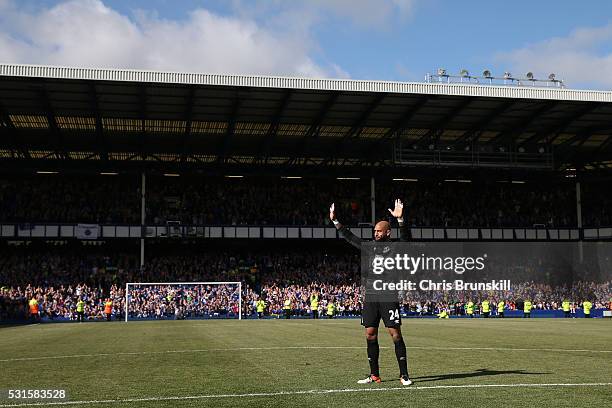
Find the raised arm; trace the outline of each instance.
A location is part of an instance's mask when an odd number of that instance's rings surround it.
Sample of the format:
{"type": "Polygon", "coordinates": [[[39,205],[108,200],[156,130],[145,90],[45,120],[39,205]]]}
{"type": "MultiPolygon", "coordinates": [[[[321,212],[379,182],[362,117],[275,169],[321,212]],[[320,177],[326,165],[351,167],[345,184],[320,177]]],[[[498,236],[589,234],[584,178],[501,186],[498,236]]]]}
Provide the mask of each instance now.
{"type": "Polygon", "coordinates": [[[335,203],[332,203],[329,210],[330,211],[329,215],[332,222],[338,231],[340,236],[352,245],[359,249],[361,248],[362,239],[358,237],[349,230],[338,221],[336,217],[335,208],[335,203]]]}
{"type": "Polygon", "coordinates": [[[395,199],[395,205],[394,210],[388,209],[392,216],[396,218],[398,222],[399,228],[400,241],[409,241],[410,237],[410,232],[408,226],[404,223],[404,219],[403,202],[399,199],[395,199]]]}

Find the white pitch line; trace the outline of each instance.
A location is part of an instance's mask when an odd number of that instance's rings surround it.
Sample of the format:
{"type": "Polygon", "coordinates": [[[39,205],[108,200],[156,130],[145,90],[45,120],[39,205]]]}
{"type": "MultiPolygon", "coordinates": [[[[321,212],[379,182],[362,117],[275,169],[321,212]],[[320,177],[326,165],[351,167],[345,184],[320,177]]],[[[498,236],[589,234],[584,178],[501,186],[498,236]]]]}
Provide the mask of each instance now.
{"type": "MultiPolygon", "coordinates": [[[[279,350],[302,349],[362,349],[362,346],[287,346],[285,347],[249,347],[227,348],[196,349],[180,350],[153,351],[131,352],[105,353],[85,354],[65,355],[17,358],[7,359],[0,359],[0,362],[25,361],[29,361],[53,359],[81,358],[88,357],[101,357],[110,356],[133,355],[163,354],[184,353],[218,352],[223,351],[260,351],[279,350]]],[[[384,349],[389,347],[380,347],[384,349]]]]}
{"type": "Polygon", "coordinates": [[[153,397],[141,398],[119,399],[46,402],[37,402],[21,404],[10,404],[0,405],[0,408],[36,406],[59,406],[87,404],[119,404],[137,402],[150,402],[190,400],[224,398],[242,398],[265,397],[287,396],[296,395],[312,395],[346,393],[378,392],[403,391],[431,390],[446,389],[475,389],[484,388],[551,387],[583,387],[612,386],[612,383],[544,383],[540,384],[526,383],[520,383],[518,384],[475,384],[453,385],[423,386],[400,387],[337,389],[310,390],[292,391],[284,391],[265,393],[256,393],[214,394],[187,396],[153,397]]]}
{"type": "MultiPolygon", "coordinates": [[[[84,354],[64,355],[33,357],[27,357],[4,359],[0,359],[0,362],[31,361],[60,359],[101,357],[130,355],[135,356],[139,355],[162,354],[187,353],[221,352],[226,351],[232,352],[241,351],[275,351],[279,350],[314,349],[363,349],[363,346],[279,346],[277,347],[249,347],[227,348],[194,349],[180,350],[152,351],[128,352],[84,354]]],[[[407,349],[434,350],[441,350],[464,351],[468,350],[497,351],[533,351],[556,352],[604,353],[612,353],[612,350],[565,349],[545,348],[503,348],[481,347],[447,347],[425,346],[408,346],[407,349]]],[[[391,348],[386,346],[380,346],[381,350],[391,348]]]]}
{"type": "Polygon", "coordinates": [[[452,347],[418,346],[410,346],[406,348],[413,349],[424,349],[447,350],[473,350],[496,351],[537,351],[560,352],[582,352],[605,353],[612,353],[612,350],[600,350],[578,349],[569,349],[547,348],[515,348],[493,347],[452,347]]]}

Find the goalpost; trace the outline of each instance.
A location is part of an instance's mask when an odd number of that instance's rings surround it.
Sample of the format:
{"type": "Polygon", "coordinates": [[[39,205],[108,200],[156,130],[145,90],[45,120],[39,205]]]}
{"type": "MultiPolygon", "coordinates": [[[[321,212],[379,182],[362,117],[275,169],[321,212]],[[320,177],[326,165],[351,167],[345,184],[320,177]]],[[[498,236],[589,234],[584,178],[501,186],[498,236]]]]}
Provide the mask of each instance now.
{"type": "Polygon", "coordinates": [[[135,320],[168,319],[196,319],[219,318],[233,318],[242,319],[242,282],[131,282],[126,284],[125,290],[125,322],[129,321],[130,313],[135,320]],[[237,314],[234,310],[237,304],[237,314]]]}

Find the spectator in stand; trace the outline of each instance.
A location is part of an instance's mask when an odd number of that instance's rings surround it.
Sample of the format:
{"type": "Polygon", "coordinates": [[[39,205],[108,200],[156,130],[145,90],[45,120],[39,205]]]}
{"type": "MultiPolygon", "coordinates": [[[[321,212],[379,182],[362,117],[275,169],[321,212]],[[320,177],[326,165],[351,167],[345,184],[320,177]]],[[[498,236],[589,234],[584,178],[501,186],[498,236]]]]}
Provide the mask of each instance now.
{"type": "MultiPolygon", "coordinates": [[[[232,178],[211,177],[203,178],[186,176],[175,178],[149,176],[146,203],[146,222],[150,225],[164,225],[169,221],[179,221],[185,225],[329,225],[329,220],[318,210],[335,200],[338,216],[349,226],[371,222],[370,189],[369,180],[338,180],[334,178],[288,179],[258,177],[232,178]],[[257,204],[245,207],[241,205],[245,200],[257,204]]],[[[484,180],[474,180],[470,183],[447,182],[439,180],[421,180],[417,182],[394,181],[376,179],[377,219],[385,219],[387,206],[395,197],[402,196],[410,205],[409,224],[415,226],[448,227],[576,227],[575,184],[563,181],[527,181],[523,184],[501,183],[484,180]]],[[[140,179],[135,175],[108,177],[102,176],[39,175],[7,178],[0,178],[0,222],[34,224],[38,222],[59,223],[140,224],[140,179]]],[[[590,227],[612,226],[612,192],[607,181],[586,181],[581,183],[583,224],[590,227]]]]}

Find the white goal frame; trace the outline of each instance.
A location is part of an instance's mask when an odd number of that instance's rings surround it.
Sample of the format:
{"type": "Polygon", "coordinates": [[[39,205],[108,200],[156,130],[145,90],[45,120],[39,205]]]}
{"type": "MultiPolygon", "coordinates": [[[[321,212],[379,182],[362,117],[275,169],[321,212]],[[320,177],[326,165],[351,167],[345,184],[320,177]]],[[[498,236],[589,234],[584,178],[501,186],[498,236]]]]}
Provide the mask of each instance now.
{"type": "Polygon", "coordinates": [[[125,300],[125,322],[128,323],[128,312],[129,302],[128,304],[129,289],[130,285],[135,286],[137,285],[142,286],[151,286],[174,285],[193,285],[191,286],[200,285],[237,285],[239,294],[238,301],[239,305],[238,312],[238,320],[242,320],[242,282],[227,282],[217,281],[215,282],[130,282],[126,283],[125,300]]]}

